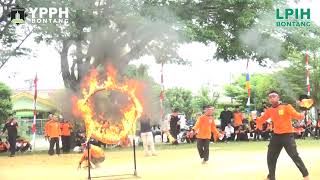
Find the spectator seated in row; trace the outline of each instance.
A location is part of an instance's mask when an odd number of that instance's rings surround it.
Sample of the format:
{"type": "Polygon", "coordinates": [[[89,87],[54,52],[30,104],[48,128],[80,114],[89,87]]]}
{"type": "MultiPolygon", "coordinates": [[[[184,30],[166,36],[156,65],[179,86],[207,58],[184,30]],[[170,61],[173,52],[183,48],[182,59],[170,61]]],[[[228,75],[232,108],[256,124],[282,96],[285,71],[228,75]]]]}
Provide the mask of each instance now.
{"type": "Polygon", "coordinates": [[[2,141],[1,137],[0,139],[0,153],[3,152],[7,152],[9,150],[10,144],[6,141],[7,142],[2,141]]]}
{"type": "Polygon", "coordinates": [[[31,152],[32,147],[30,143],[30,142],[25,139],[22,138],[18,136],[17,138],[16,145],[16,151],[25,152],[28,150],[30,150],[31,152]]]}
{"type": "Polygon", "coordinates": [[[266,121],[262,126],[261,136],[263,139],[264,140],[269,140],[267,139],[271,138],[271,134],[273,131],[273,127],[272,122],[268,122],[266,121]]]}
{"type": "Polygon", "coordinates": [[[231,126],[231,123],[228,123],[224,130],[224,137],[222,141],[229,142],[227,141],[231,141],[233,140],[234,128],[235,127],[231,126]]]}
{"type": "Polygon", "coordinates": [[[305,130],[305,127],[302,121],[298,122],[300,121],[295,121],[294,123],[293,121],[294,133],[294,137],[298,139],[301,138],[302,138],[302,136],[305,130]]]}
{"type": "Polygon", "coordinates": [[[253,140],[259,140],[260,138],[261,131],[256,127],[256,123],[255,120],[251,120],[249,124],[249,133],[251,138],[253,138],[253,140]]]}
{"type": "Polygon", "coordinates": [[[242,127],[241,125],[237,131],[235,131],[236,137],[236,141],[247,141],[249,140],[248,137],[247,133],[249,132],[248,128],[244,125],[242,125],[242,127]]]}

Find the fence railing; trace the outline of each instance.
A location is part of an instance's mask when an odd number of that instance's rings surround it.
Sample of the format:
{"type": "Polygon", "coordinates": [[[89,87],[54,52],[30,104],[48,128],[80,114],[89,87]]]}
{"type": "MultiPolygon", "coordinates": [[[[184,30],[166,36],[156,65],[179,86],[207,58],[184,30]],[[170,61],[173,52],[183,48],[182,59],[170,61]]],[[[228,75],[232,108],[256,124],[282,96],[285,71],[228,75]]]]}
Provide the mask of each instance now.
{"type": "MultiPolygon", "coordinates": [[[[18,131],[18,135],[19,135],[25,138],[32,139],[32,134],[33,136],[32,129],[33,119],[18,119],[18,126],[19,124],[18,131]]],[[[48,119],[36,119],[36,136],[44,136],[44,130],[45,124],[47,120],[48,119]]]]}

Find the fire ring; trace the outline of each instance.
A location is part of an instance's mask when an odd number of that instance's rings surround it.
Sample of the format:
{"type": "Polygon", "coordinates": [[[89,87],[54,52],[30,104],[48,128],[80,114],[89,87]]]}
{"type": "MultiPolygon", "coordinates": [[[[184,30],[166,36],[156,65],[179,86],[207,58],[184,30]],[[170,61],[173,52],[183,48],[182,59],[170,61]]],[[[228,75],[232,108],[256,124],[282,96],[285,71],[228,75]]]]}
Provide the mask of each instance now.
{"type": "Polygon", "coordinates": [[[86,135],[88,141],[90,137],[100,141],[107,144],[115,144],[124,138],[131,132],[135,132],[135,127],[136,121],[141,115],[143,111],[142,104],[138,97],[140,86],[139,82],[132,80],[127,80],[121,84],[116,81],[116,72],[111,66],[107,66],[107,72],[108,76],[107,80],[99,84],[97,77],[99,76],[97,70],[92,70],[89,75],[85,79],[84,88],[82,88],[82,99],[78,99],[75,97],[73,97],[73,103],[75,107],[74,112],[81,115],[84,121],[86,129],[86,135]],[[91,105],[89,98],[98,92],[103,91],[117,91],[123,93],[127,95],[131,103],[125,107],[120,110],[123,115],[121,123],[114,125],[110,125],[109,128],[105,129],[103,127],[94,117],[94,110],[91,105]]]}

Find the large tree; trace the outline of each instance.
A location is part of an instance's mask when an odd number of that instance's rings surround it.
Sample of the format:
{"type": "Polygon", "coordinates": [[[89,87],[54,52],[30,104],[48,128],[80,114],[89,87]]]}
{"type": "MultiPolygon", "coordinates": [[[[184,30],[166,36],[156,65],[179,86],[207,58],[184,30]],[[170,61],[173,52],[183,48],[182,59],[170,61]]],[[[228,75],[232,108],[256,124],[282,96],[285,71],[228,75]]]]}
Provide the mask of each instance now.
{"type": "Polygon", "coordinates": [[[6,121],[9,116],[10,116],[12,112],[12,108],[13,106],[11,100],[11,90],[8,86],[3,83],[0,82],[0,124],[1,124],[6,121]]]}
{"type": "Polygon", "coordinates": [[[171,62],[182,63],[186,63],[177,54],[178,43],[180,40],[179,30],[175,29],[178,27],[172,14],[164,7],[159,3],[155,6],[147,1],[135,1],[121,0],[115,1],[103,0],[89,1],[65,0],[52,2],[48,0],[34,0],[26,1],[30,7],[34,6],[55,7],[69,7],[69,22],[67,25],[39,24],[35,26],[36,38],[37,42],[44,41],[55,44],[60,54],[61,68],[65,87],[75,91],[79,89],[79,85],[82,80],[84,75],[92,68],[102,67],[106,64],[112,64],[122,73],[129,62],[144,55],[153,55],[158,63],[167,63],[171,62]],[[165,16],[162,15],[166,12],[165,16]]]}
{"type": "MultiPolygon", "coordinates": [[[[147,54],[153,55],[158,63],[165,63],[172,62],[186,64],[176,53],[179,43],[187,42],[191,40],[207,43],[213,42],[217,45],[216,58],[227,61],[250,58],[260,61],[268,57],[268,53],[257,53],[255,49],[250,49],[244,43],[241,35],[259,22],[260,15],[273,9],[274,4],[272,0],[254,1],[239,1],[235,0],[227,1],[222,0],[214,1],[198,1],[144,0],[134,1],[122,0],[116,1],[102,0],[88,1],[64,0],[57,2],[46,0],[19,0],[25,5],[51,7],[69,7],[69,25],[38,25],[35,31],[39,35],[36,40],[56,43],[60,54],[62,76],[66,87],[77,90],[82,79],[89,69],[108,63],[113,63],[121,70],[130,60],[135,59],[147,54]]],[[[270,32],[260,32],[265,34],[261,39],[270,39],[270,32]]]]}
{"type": "MultiPolygon", "coordinates": [[[[271,58],[265,53],[261,53],[256,49],[249,46],[243,41],[247,39],[242,36],[252,32],[252,28],[263,23],[261,20],[261,16],[273,10],[275,1],[269,0],[254,1],[248,0],[243,1],[235,0],[219,0],[215,1],[209,0],[197,1],[189,0],[179,6],[178,14],[186,23],[189,28],[188,29],[189,34],[193,40],[202,42],[206,44],[214,42],[217,48],[214,59],[222,59],[227,62],[229,61],[249,58],[261,62],[266,58],[271,58]]],[[[262,39],[260,40],[266,40],[270,39],[270,31],[265,33],[265,29],[257,29],[254,33],[262,39]]],[[[257,39],[253,41],[259,41],[257,39]]]]}

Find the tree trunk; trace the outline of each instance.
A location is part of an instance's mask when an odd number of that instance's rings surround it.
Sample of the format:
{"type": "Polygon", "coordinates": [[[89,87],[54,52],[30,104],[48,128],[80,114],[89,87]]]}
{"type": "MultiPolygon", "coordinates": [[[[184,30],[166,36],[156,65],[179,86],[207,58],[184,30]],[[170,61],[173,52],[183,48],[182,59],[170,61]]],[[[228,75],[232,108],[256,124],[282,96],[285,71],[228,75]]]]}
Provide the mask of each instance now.
{"type": "Polygon", "coordinates": [[[61,70],[64,83],[65,87],[74,91],[76,91],[76,89],[74,85],[73,79],[69,70],[68,55],[69,48],[71,44],[72,43],[68,40],[64,40],[62,43],[62,49],[60,53],[61,66],[61,70]]]}

